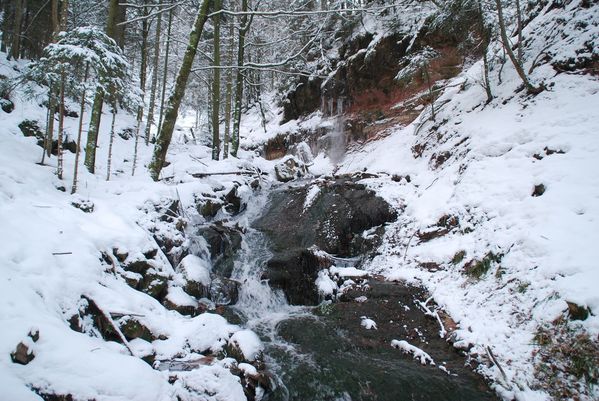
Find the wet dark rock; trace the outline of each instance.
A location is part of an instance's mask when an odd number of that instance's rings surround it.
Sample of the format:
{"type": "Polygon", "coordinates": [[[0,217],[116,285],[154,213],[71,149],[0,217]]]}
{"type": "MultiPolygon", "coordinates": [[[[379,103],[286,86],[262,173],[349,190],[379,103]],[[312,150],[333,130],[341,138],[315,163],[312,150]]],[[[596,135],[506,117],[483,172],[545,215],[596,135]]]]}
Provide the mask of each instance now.
{"type": "Polygon", "coordinates": [[[321,185],[320,192],[311,205],[304,211],[304,205],[308,187],[292,188],[272,193],[270,207],[255,223],[255,227],[266,233],[272,243],[273,257],[267,264],[265,278],[269,279],[271,285],[284,291],[290,303],[312,305],[318,303],[318,296],[314,283],[319,270],[328,267],[330,263],[317,256],[310,248],[314,246],[330,254],[340,257],[351,257],[365,255],[375,249],[384,231],[384,224],[396,219],[396,212],[382,199],[377,197],[374,192],[348,178],[341,178],[321,185]],[[363,231],[378,227],[368,238],[362,238],[363,231]]]}
{"type": "Polygon", "coordinates": [[[157,256],[158,252],[158,249],[156,248],[151,248],[151,249],[144,251],[144,253],[143,254],[146,259],[153,259],[157,256]]]}
{"type": "Polygon", "coordinates": [[[135,135],[135,130],[132,128],[126,128],[116,134],[124,140],[128,140],[134,137],[135,135]]]}
{"type": "Polygon", "coordinates": [[[236,226],[229,226],[222,224],[222,221],[217,223],[202,227],[198,230],[197,234],[202,236],[209,245],[210,253],[214,271],[218,274],[226,277],[230,277],[233,267],[233,260],[236,253],[241,248],[242,238],[242,232],[240,228],[236,226]]]}
{"type": "Polygon", "coordinates": [[[12,113],[12,111],[14,111],[15,106],[13,102],[11,100],[3,98],[4,99],[0,99],[0,108],[6,113],[12,113]]]}
{"type": "Polygon", "coordinates": [[[123,268],[124,270],[144,275],[149,269],[153,267],[151,263],[148,260],[144,259],[140,259],[138,260],[130,261],[126,263],[123,264],[123,268]]]}
{"type": "Polygon", "coordinates": [[[236,303],[238,299],[239,293],[239,284],[237,281],[233,280],[223,277],[214,277],[212,280],[209,291],[210,293],[210,299],[217,305],[231,305],[236,303]]]}
{"type": "Polygon", "coordinates": [[[93,202],[89,200],[80,199],[71,202],[71,205],[79,209],[85,213],[92,213],[94,210],[95,206],[93,202]]]}
{"type": "Polygon", "coordinates": [[[256,400],[256,390],[259,386],[263,389],[268,391],[271,387],[271,378],[266,371],[257,371],[256,374],[249,374],[241,369],[237,366],[233,366],[230,370],[232,374],[238,376],[242,385],[245,397],[248,401],[252,401],[256,400]]]}
{"type": "Polygon", "coordinates": [[[245,209],[246,205],[242,203],[242,199],[238,194],[238,187],[234,186],[224,197],[226,203],[225,205],[225,209],[229,214],[235,215],[239,213],[245,209]]]}
{"type": "Polygon", "coordinates": [[[167,289],[168,285],[168,278],[163,275],[152,270],[145,273],[139,285],[139,290],[147,294],[160,301],[161,301],[166,294],[167,289]]]}
{"type": "Polygon", "coordinates": [[[316,305],[319,301],[319,297],[314,283],[319,271],[330,266],[331,262],[318,257],[311,250],[305,249],[296,249],[296,250],[283,253],[277,253],[273,258],[268,261],[264,278],[269,280],[270,287],[283,289],[289,303],[296,305],[316,305]]]}
{"type": "Polygon", "coordinates": [[[217,199],[208,199],[204,201],[197,201],[196,208],[199,214],[206,218],[214,218],[221,209],[224,204],[223,202],[217,199]]]}
{"type": "Polygon", "coordinates": [[[433,168],[438,168],[444,164],[451,156],[451,153],[447,151],[443,151],[445,152],[441,152],[438,154],[433,154],[431,158],[431,164],[435,167],[433,168]]]}
{"type": "Polygon", "coordinates": [[[32,342],[36,342],[39,340],[40,336],[39,330],[36,329],[29,331],[28,336],[34,341],[32,342]]]}
{"type": "Polygon", "coordinates": [[[537,197],[541,196],[545,193],[546,189],[545,185],[543,184],[537,184],[539,185],[535,185],[532,195],[533,197],[537,197]]]}
{"type": "Polygon", "coordinates": [[[300,116],[308,114],[318,109],[320,105],[321,93],[320,89],[322,81],[320,78],[310,78],[302,76],[299,81],[294,90],[290,91],[287,95],[283,103],[283,118],[282,123],[299,118],[300,116]]]}
{"type": "Polygon", "coordinates": [[[583,321],[587,319],[591,313],[589,308],[584,306],[579,305],[575,303],[567,301],[568,309],[569,316],[571,320],[578,320],[583,321]]]}
{"type": "Polygon", "coordinates": [[[60,394],[50,393],[43,391],[40,389],[33,388],[32,390],[38,395],[40,396],[42,400],[47,401],[75,401],[76,399],[70,394],[60,394]]]}
{"type": "Polygon", "coordinates": [[[415,304],[416,300],[425,300],[429,296],[421,289],[371,278],[366,287],[353,289],[347,293],[349,301],[319,306],[319,317],[305,317],[286,320],[277,325],[278,333],[283,339],[292,343],[297,353],[310,355],[310,362],[294,361],[285,371],[288,396],[290,400],[313,400],[340,399],[345,394],[345,398],[384,401],[435,400],[497,400],[484,381],[464,365],[464,360],[439,334],[440,326],[435,319],[424,315],[415,304]],[[394,339],[405,340],[427,352],[438,365],[442,365],[454,375],[449,375],[434,366],[423,366],[408,355],[393,350],[390,343],[394,339]],[[360,326],[363,315],[377,322],[378,330],[367,330],[360,326]],[[355,297],[367,297],[365,302],[356,302],[355,297]],[[320,383],[316,388],[312,383],[320,383]],[[322,397],[326,393],[330,398],[322,397]]]}
{"type": "Polygon", "coordinates": [[[155,338],[150,330],[142,323],[138,319],[128,316],[126,316],[119,319],[117,323],[120,329],[127,340],[132,340],[138,338],[140,338],[149,342],[153,341],[155,338]]]}
{"type": "Polygon", "coordinates": [[[17,346],[15,350],[11,354],[11,360],[15,363],[23,365],[26,365],[32,361],[35,357],[33,351],[29,349],[30,348],[21,341],[17,346]]]}
{"type": "Polygon", "coordinates": [[[113,248],[113,255],[117,258],[118,262],[123,263],[128,258],[129,254],[127,251],[122,250],[118,248],[113,248]]]}
{"type": "Polygon", "coordinates": [[[171,300],[167,296],[163,299],[162,303],[165,308],[169,310],[173,310],[178,312],[182,315],[193,317],[197,316],[203,313],[207,310],[201,303],[196,306],[192,305],[181,305],[177,304],[171,300]]]}

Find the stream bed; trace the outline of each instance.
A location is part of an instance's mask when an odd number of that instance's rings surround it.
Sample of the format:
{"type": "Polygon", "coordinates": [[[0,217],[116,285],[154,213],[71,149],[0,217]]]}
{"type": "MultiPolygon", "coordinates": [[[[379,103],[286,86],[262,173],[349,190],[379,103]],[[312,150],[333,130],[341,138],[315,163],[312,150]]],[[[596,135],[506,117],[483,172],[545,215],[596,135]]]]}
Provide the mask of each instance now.
{"type": "MultiPolygon", "coordinates": [[[[315,275],[320,267],[297,256],[297,248],[305,248],[315,238],[318,245],[319,219],[328,219],[327,204],[339,205],[341,199],[326,199],[326,191],[363,204],[364,188],[343,182],[344,191],[338,191],[334,184],[320,196],[321,205],[315,202],[315,215],[307,216],[305,197],[310,185],[276,190],[255,200],[242,217],[250,223],[234,264],[232,278],[240,283],[238,303],[228,309],[227,316],[258,333],[265,345],[264,359],[272,380],[272,387],[264,399],[271,401],[347,401],[369,400],[390,401],[497,400],[482,378],[465,365],[465,359],[439,335],[439,323],[419,310],[417,303],[428,298],[424,290],[372,277],[365,278],[363,283],[347,290],[333,302],[315,302],[310,294],[295,294],[294,290],[314,284],[315,275]],[[410,355],[392,347],[391,340],[404,340],[428,353],[435,363],[423,365],[410,355]],[[368,330],[360,325],[365,316],[375,321],[378,329],[368,330]],[[280,264],[271,261],[285,259],[283,275],[280,264]],[[278,220],[278,225],[266,224],[278,220]],[[311,227],[301,227],[302,221],[311,227]],[[272,281],[272,270],[277,269],[272,281]],[[297,284],[302,279],[308,283],[297,284]],[[315,231],[306,234],[306,229],[315,231]],[[289,272],[295,268],[300,272],[289,272]]],[[[361,260],[355,253],[363,249],[350,243],[338,249],[349,250],[340,256],[361,260]]],[[[354,221],[362,215],[349,213],[344,221],[354,221]]],[[[365,203],[373,207],[373,198],[365,203]]],[[[371,227],[357,227],[358,231],[371,227]]],[[[332,228],[330,220],[325,226],[332,228]]]]}

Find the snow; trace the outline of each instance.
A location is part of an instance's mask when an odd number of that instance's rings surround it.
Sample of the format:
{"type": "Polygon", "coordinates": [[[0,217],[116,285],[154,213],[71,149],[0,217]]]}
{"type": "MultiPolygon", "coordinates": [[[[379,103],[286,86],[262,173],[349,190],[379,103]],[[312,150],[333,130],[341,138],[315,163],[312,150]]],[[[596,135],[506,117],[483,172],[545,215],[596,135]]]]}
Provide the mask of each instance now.
{"type": "MultiPolygon", "coordinates": [[[[182,143],[180,134],[174,139],[169,159],[172,164],[163,173],[177,183],[176,187],[165,181],[153,183],[144,167],[150,161],[152,148],[141,144],[136,176],[131,176],[133,141],[115,137],[111,181],[105,181],[107,147],[110,119],[106,114],[102,120],[96,168],[98,175],[91,175],[80,165],[78,194],[70,195],[74,157],[69,151],[65,153],[64,181],[55,177],[56,158],[45,159],[48,165],[40,166],[41,149],[34,138],[22,136],[17,124],[25,119],[45,121],[45,110],[37,105],[42,98],[23,94],[17,90],[11,96],[16,108],[11,114],[0,111],[0,216],[3,222],[0,228],[0,258],[4,261],[0,273],[0,374],[1,398],[16,400],[40,400],[31,387],[47,393],[72,394],[77,399],[158,401],[179,399],[246,400],[239,379],[217,362],[185,372],[176,372],[177,380],[169,384],[169,372],[160,372],[138,357],[154,354],[158,362],[186,356],[220,353],[239,327],[228,323],[222,316],[206,312],[193,318],[166,309],[155,299],[127,285],[123,279],[141,276],[122,269],[112,255],[114,248],[117,254],[128,254],[125,264],[145,258],[142,253],[158,248],[153,236],[162,234],[172,239],[183,238],[172,226],[160,220],[155,208],[170,204],[174,198],[181,201],[183,213],[193,214],[195,193],[216,196],[216,191],[228,191],[240,177],[223,176],[218,179],[193,179],[191,173],[228,169],[234,171],[250,164],[272,173],[271,164],[262,159],[251,162],[253,154],[242,150],[238,159],[202,165],[192,158],[208,153],[206,146],[182,143]],[[91,299],[105,312],[133,317],[150,330],[156,339],[150,342],[138,338],[128,342],[136,358],[121,344],[102,340],[89,321],[83,322],[86,334],[70,329],[68,319],[79,311],[83,295],[91,299]],[[20,341],[31,341],[27,335],[33,327],[39,330],[40,338],[31,347],[35,357],[26,367],[13,363],[9,356],[20,341]],[[93,213],[85,213],[71,204],[83,200],[94,204],[93,213]],[[109,263],[102,262],[102,253],[114,259],[109,263]],[[56,189],[64,185],[65,193],[56,189]]],[[[210,282],[206,243],[193,244],[199,256],[187,256],[175,272],[161,250],[148,263],[151,272],[170,278],[175,284],[185,277],[206,284],[210,282]]],[[[195,307],[199,302],[186,294],[177,284],[168,288],[167,298],[178,305],[195,307]]],[[[119,112],[116,132],[135,126],[135,117],[119,112]]],[[[259,348],[247,332],[240,335],[247,353],[259,348]]],[[[23,64],[2,62],[0,73],[7,76],[15,74],[13,66],[23,69],[23,64]]],[[[65,129],[72,139],[79,119],[65,118],[65,129]]],[[[89,121],[89,113],[85,113],[83,121],[89,121]]]]}
{"type": "Polygon", "coordinates": [[[183,273],[187,280],[194,281],[200,283],[205,286],[209,286],[211,282],[210,273],[210,265],[208,261],[199,257],[195,255],[186,255],[181,261],[179,265],[178,269],[183,273]]]}
{"type": "MultiPolygon", "coordinates": [[[[599,82],[591,75],[558,73],[546,65],[537,67],[531,76],[534,82],[544,82],[551,88],[533,98],[518,90],[519,79],[509,62],[503,69],[503,85],[497,85],[497,69],[490,71],[495,99],[486,106],[484,90],[479,86],[482,63],[478,61],[449,83],[437,103],[447,102],[438,112],[437,140],[425,137],[433,123],[425,121],[427,110],[412,125],[391,127],[387,136],[351,153],[340,167],[338,173],[359,171],[380,172],[384,178],[362,181],[402,212],[397,222],[390,225],[379,254],[365,269],[393,280],[427,287],[434,299],[460,326],[453,334],[458,347],[473,346],[470,353],[485,362],[485,346],[490,345],[511,382],[494,388],[503,395],[524,400],[546,399],[547,394],[539,390],[533,374],[534,336],[539,327],[566,314],[568,301],[599,311],[598,272],[594,250],[599,239],[597,224],[599,220],[599,179],[596,173],[599,154],[599,82]],[[426,242],[418,240],[414,233],[432,226],[445,214],[459,217],[459,228],[442,237],[426,242]],[[488,273],[476,280],[463,272],[467,261],[483,258],[489,251],[503,255],[501,262],[493,265],[488,273]],[[446,150],[450,158],[438,168],[434,168],[433,158],[446,150]],[[411,177],[411,182],[392,183],[387,177],[394,174],[411,177]],[[423,261],[441,264],[441,269],[434,272],[421,268],[423,261]],[[412,153],[412,146],[424,143],[428,146],[420,158],[412,153]],[[542,183],[547,189],[542,196],[532,197],[534,186],[542,183]],[[450,260],[460,251],[465,251],[464,260],[454,265],[450,260]]],[[[526,54],[535,55],[545,46],[544,37],[537,33],[554,26],[556,17],[567,21],[565,31],[583,17],[596,26],[580,35],[569,32],[564,50],[560,40],[550,44],[557,59],[567,58],[590,37],[597,41],[597,7],[575,10],[573,1],[564,11],[549,12],[528,25],[531,42],[526,54]]],[[[599,333],[599,317],[595,315],[575,325],[595,339],[599,333]]],[[[484,375],[501,383],[500,371],[492,364],[478,368],[484,375]]]]}
{"type": "Polygon", "coordinates": [[[418,360],[423,365],[431,364],[429,365],[436,365],[430,355],[425,352],[421,349],[411,344],[404,340],[392,340],[390,345],[394,348],[400,349],[403,353],[408,354],[412,354],[413,358],[418,360]]]}
{"type": "Polygon", "coordinates": [[[361,326],[367,330],[377,330],[377,325],[375,321],[365,316],[362,316],[361,319],[361,326]]]}
{"type": "Polygon", "coordinates": [[[264,349],[264,346],[257,334],[250,330],[240,330],[233,334],[229,340],[229,344],[233,345],[239,349],[247,361],[255,361],[260,355],[264,349]]]}
{"type": "Polygon", "coordinates": [[[321,297],[326,297],[334,295],[338,289],[338,286],[336,282],[332,280],[327,269],[318,272],[318,274],[315,282],[318,292],[321,297]]]}
{"type": "Polygon", "coordinates": [[[329,269],[330,273],[342,277],[350,277],[359,278],[367,276],[369,274],[367,271],[355,268],[356,267],[341,267],[331,266],[329,269]]]}
{"type": "Polygon", "coordinates": [[[320,192],[320,188],[318,184],[313,184],[308,191],[304,202],[303,210],[305,211],[310,208],[310,207],[320,192]]]}

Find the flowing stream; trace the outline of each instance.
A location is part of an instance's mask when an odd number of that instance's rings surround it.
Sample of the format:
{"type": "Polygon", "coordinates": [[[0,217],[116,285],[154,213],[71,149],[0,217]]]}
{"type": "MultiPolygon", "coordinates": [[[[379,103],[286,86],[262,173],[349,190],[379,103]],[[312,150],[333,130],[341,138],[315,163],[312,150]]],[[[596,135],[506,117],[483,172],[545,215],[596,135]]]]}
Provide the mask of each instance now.
{"type": "MultiPolygon", "coordinates": [[[[265,190],[251,204],[240,219],[247,228],[242,246],[235,261],[232,278],[241,282],[238,302],[230,309],[240,317],[242,325],[257,332],[265,343],[265,360],[267,368],[273,377],[273,387],[264,399],[271,401],[354,401],[360,400],[395,401],[490,400],[497,399],[479,377],[463,366],[464,360],[442,340],[432,340],[426,344],[440,349],[434,356],[440,365],[451,368],[450,373],[435,366],[423,366],[390,346],[391,337],[382,341],[375,336],[399,335],[398,328],[392,333],[361,329],[359,323],[360,306],[355,302],[341,302],[316,308],[289,305],[282,291],[273,289],[262,278],[268,261],[272,256],[267,235],[252,227],[252,222],[272,206],[268,199],[269,190],[265,190]]],[[[374,310],[381,309],[376,302],[380,301],[383,305],[395,303],[388,311],[393,317],[399,302],[411,302],[415,290],[390,283],[379,283],[367,293],[374,310]]],[[[404,323],[422,328],[427,324],[434,333],[437,329],[436,324],[419,312],[404,323]]],[[[390,318],[381,312],[380,319],[390,318]]]]}

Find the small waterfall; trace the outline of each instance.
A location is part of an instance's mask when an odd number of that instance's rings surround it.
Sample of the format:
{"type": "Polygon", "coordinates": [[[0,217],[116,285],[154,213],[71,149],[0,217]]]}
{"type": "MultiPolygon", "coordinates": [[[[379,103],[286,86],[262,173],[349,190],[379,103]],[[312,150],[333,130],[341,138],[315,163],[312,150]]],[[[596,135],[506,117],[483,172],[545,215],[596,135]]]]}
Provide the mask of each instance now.
{"type": "Polygon", "coordinates": [[[267,197],[265,190],[264,193],[260,195],[249,205],[244,217],[246,229],[242,246],[235,261],[231,278],[240,283],[238,300],[234,308],[238,311],[247,319],[246,326],[257,331],[260,335],[268,337],[269,341],[275,341],[275,327],[277,323],[292,316],[305,313],[305,308],[288,304],[284,294],[281,290],[271,288],[267,281],[262,278],[268,260],[273,256],[269,248],[269,241],[263,233],[252,228],[250,223],[259,216],[266,205],[267,197]]]}
{"type": "Polygon", "coordinates": [[[327,135],[329,140],[329,145],[328,154],[332,162],[337,165],[342,161],[345,155],[347,143],[345,132],[345,120],[343,116],[339,116],[335,119],[332,132],[327,135]]]}

